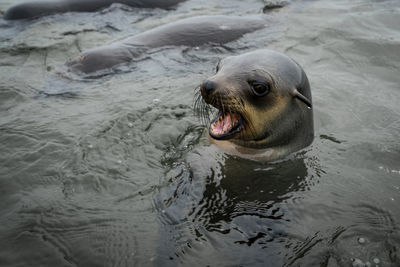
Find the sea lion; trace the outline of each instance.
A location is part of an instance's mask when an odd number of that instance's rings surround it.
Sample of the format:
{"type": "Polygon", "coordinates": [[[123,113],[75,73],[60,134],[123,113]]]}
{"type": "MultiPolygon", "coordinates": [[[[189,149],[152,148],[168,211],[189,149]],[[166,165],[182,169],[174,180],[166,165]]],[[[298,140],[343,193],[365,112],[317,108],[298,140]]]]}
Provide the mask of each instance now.
{"type": "Polygon", "coordinates": [[[90,73],[109,68],[121,63],[129,62],[143,54],[148,49],[166,46],[197,46],[209,43],[223,44],[237,39],[245,34],[262,28],[266,26],[266,20],[259,16],[251,17],[227,16],[218,15],[214,16],[201,16],[184,19],[160,26],[120,41],[86,51],[70,61],[66,63],[70,70],[77,72],[90,73]]]}
{"type": "Polygon", "coordinates": [[[114,3],[119,3],[133,7],[144,8],[157,8],[168,9],[186,0],[148,0],[144,1],[136,0],[55,0],[53,1],[37,1],[21,3],[11,7],[4,13],[4,19],[8,20],[27,19],[39,17],[58,13],[73,12],[92,12],[109,6],[114,3]]]}
{"type": "Polygon", "coordinates": [[[231,154],[251,159],[268,161],[279,159],[292,152],[296,151],[309,145],[313,139],[313,115],[311,93],[307,77],[300,65],[286,55],[269,50],[259,50],[236,56],[227,57],[218,63],[215,75],[207,79],[200,85],[196,95],[195,108],[202,117],[208,118],[207,107],[212,106],[218,110],[216,117],[208,124],[208,133],[210,141],[231,154]]]}

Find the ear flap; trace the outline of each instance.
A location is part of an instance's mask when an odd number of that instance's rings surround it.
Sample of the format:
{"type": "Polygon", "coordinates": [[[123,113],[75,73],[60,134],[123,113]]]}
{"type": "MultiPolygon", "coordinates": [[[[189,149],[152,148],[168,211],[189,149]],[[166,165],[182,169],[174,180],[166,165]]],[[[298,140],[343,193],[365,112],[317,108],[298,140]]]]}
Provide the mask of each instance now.
{"type": "Polygon", "coordinates": [[[291,91],[291,95],[294,97],[295,97],[307,105],[310,109],[312,108],[312,104],[310,100],[302,94],[296,89],[295,89],[291,91]]]}

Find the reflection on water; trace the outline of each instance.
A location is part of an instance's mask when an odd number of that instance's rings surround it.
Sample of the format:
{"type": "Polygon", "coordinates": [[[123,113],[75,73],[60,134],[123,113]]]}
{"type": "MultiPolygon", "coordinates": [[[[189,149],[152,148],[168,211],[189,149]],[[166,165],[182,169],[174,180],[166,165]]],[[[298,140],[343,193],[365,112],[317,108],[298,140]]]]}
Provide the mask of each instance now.
{"type": "MultiPolygon", "coordinates": [[[[129,9],[117,4],[100,12],[62,14],[29,21],[0,22],[0,266],[264,266],[400,266],[400,145],[399,71],[400,67],[400,6],[398,0],[366,1],[292,1],[284,7],[265,13],[268,27],[223,46],[214,44],[197,47],[170,47],[153,51],[127,67],[101,78],[61,77],[63,63],[83,51],[184,17],[219,14],[231,15],[262,14],[264,5],[275,6],[273,1],[206,0],[187,0],[173,10],[129,9]],[[216,62],[221,58],[258,49],[269,48],[288,54],[303,66],[310,80],[315,110],[315,142],[306,150],[275,163],[259,163],[229,156],[210,144],[203,135],[203,127],[192,113],[194,88],[214,71],[216,62]]],[[[0,11],[19,1],[4,0],[0,2],[0,11]]]]}
{"type": "Polygon", "coordinates": [[[167,174],[170,178],[169,182],[156,197],[155,204],[160,213],[160,220],[163,225],[162,238],[163,242],[160,246],[160,263],[167,259],[185,264],[194,263],[201,261],[207,264],[219,263],[224,264],[253,265],[267,262],[276,264],[283,263],[283,259],[280,255],[282,249],[276,245],[284,242],[287,236],[286,225],[290,224],[291,218],[290,212],[286,207],[285,203],[295,201],[296,192],[306,190],[312,178],[302,157],[298,157],[272,164],[260,163],[222,155],[216,147],[205,147],[191,152],[187,157],[187,162],[173,167],[167,174]]]}

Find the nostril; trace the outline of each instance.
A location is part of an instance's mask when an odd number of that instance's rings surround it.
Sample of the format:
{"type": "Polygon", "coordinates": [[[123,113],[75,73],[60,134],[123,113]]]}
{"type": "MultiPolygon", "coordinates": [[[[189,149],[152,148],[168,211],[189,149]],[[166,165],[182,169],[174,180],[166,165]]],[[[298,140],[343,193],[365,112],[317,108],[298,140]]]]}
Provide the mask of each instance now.
{"type": "Polygon", "coordinates": [[[215,90],[216,85],[215,82],[207,80],[208,81],[203,82],[202,87],[205,92],[205,93],[209,94],[210,93],[214,90],[215,90]]]}

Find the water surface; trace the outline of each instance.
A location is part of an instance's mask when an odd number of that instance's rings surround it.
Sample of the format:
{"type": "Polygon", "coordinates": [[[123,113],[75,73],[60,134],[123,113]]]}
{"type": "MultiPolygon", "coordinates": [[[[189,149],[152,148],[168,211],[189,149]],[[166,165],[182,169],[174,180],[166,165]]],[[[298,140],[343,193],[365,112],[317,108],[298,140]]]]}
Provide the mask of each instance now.
{"type": "MultiPolygon", "coordinates": [[[[307,266],[361,266],[368,263],[380,266],[400,266],[400,107],[398,103],[400,96],[400,5],[397,0],[379,1],[292,1],[285,7],[265,14],[269,27],[223,46],[212,45],[190,48],[181,47],[156,50],[118,73],[97,79],[65,80],[59,74],[65,61],[84,50],[182,18],[207,14],[261,14],[264,2],[256,0],[242,1],[217,1],[189,0],[170,11],[137,9],[116,5],[97,13],[73,13],[51,16],[29,21],[0,21],[0,266],[307,266]],[[303,66],[311,82],[315,119],[315,140],[310,147],[281,161],[273,163],[254,162],[227,155],[209,143],[192,109],[194,88],[213,72],[219,58],[259,49],[268,48],[288,54],[303,66]]],[[[0,1],[2,12],[16,1],[0,1]]]]}

